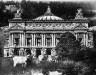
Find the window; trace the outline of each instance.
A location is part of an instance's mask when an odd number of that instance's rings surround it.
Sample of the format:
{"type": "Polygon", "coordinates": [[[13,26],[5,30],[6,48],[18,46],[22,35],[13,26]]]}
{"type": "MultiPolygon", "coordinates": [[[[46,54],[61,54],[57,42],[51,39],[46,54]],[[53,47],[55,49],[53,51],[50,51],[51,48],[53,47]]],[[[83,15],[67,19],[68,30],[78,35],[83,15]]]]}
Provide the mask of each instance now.
{"type": "Polygon", "coordinates": [[[19,44],[19,38],[15,38],[14,41],[15,46],[18,46],[19,44]]]}
{"type": "Polygon", "coordinates": [[[47,46],[51,46],[51,38],[46,38],[46,44],[47,46]]]}
{"type": "Polygon", "coordinates": [[[41,38],[37,38],[36,41],[37,39],[37,46],[41,46],[41,38]]]}
{"type": "Polygon", "coordinates": [[[31,38],[27,38],[26,41],[27,39],[27,46],[30,46],[31,44],[31,38]]]}
{"type": "Polygon", "coordinates": [[[13,45],[17,46],[21,45],[19,44],[20,42],[20,34],[19,33],[15,33],[13,37],[13,45]]]}

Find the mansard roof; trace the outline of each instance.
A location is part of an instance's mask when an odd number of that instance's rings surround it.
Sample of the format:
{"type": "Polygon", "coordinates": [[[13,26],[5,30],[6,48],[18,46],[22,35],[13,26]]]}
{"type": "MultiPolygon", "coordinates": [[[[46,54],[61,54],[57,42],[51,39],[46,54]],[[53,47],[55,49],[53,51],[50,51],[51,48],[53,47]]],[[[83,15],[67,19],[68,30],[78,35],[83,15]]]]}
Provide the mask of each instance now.
{"type": "Polygon", "coordinates": [[[50,6],[48,6],[47,10],[44,15],[41,16],[34,19],[32,20],[63,20],[63,19],[57,16],[56,16],[52,13],[51,12],[50,6]]]}

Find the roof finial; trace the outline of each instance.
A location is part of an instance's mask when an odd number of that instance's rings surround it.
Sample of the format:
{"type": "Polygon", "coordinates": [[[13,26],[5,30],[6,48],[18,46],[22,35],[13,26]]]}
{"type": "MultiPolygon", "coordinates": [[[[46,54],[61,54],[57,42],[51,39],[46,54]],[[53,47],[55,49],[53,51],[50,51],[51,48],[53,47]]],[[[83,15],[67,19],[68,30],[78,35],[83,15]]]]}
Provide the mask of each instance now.
{"type": "Polygon", "coordinates": [[[50,16],[54,14],[51,13],[51,9],[49,5],[48,6],[47,10],[44,15],[49,16],[50,14],[50,16]]]}
{"type": "Polygon", "coordinates": [[[49,14],[51,11],[50,6],[48,6],[47,11],[49,14]]]}

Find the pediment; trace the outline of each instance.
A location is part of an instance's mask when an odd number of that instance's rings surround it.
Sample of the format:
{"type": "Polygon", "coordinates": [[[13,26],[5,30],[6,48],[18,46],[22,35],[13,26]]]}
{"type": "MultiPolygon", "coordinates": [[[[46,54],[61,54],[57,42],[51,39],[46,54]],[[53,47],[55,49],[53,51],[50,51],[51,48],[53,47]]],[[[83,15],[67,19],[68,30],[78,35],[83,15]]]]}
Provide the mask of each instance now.
{"type": "Polygon", "coordinates": [[[87,29],[87,27],[83,25],[79,25],[75,27],[73,28],[75,29],[87,29]]]}
{"type": "Polygon", "coordinates": [[[22,27],[18,25],[15,25],[10,28],[11,29],[24,29],[22,27]]]}

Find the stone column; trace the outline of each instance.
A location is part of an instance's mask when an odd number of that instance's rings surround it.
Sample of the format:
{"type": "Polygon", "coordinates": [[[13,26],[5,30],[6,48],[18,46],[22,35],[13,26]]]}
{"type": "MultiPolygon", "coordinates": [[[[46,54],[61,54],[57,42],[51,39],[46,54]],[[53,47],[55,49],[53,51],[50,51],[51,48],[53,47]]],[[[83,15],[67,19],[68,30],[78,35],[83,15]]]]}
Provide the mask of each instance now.
{"type": "Polygon", "coordinates": [[[85,39],[86,41],[85,36],[85,32],[83,36],[84,36],[84,46],[85,44],[85,39]]]}
{"type": "Polygon", "coordinates": [[[44,36],[44,45],[43,45],[45,48],[45,33],[44,36]]]}
{"type": "Polygon", "coordinates": [[[12,35],[12,47],[13,45],[13,41],[14,43],[13,38],[13,32],[12,35]]]}
{"type": "Polygon", "coordinates": [[[9,48],[11,45],[11,41],[12,37],[11,39],[11,34],[9,34],[9,48]]]}
{"type": "Polygon", "coordinates": [[[33,33],[32,36],[32,43],[31,41],[32,45],[33,48],[34,44],[33,39],[34,41],[33,37],[33,33]]]}
{"type": "Polygon", "coordinates": [[[35,39],[35,45],[37,48],[37,39],[35,39]]]}
{"type": "Polygon", "coordinates": [[[26,40],[26,48],[27,46],[27,38],[26,40]]]}
{"type": "Polygon", "coordinates": [[[54,35],[54,41],[53,39],[54,43],[54,47],[56,45],[55,42],[55,33],[54,35]]]}
{"type": "Polygon", "coordinates": [[[25,48],[25,33],[24,31],[23,38],[23,45],[25,48]]]}
{"type": "Polygon", "coordinates": [[[44,45],[44,35],[42,33],[42,48],[44,45]]]}
{"type": "Polygon", "coordinates": [[[20,48],[21,46],[21,32],[20,34],[20,48]]]}
{"type": "Polygon", "coordinates": [[[23,43],[24,42],[23,39],[24,37],[22,33],[22,46],[24,46],[23,43]]]}
{"type": "Polygon", "coordinates": [[[76,41],[77,39],[77,32],[76,34],[76,41]]]}
{"type": "Polygon", "coordinates": [[[88,33],[86,33],[86,46],[88,46],[88,33]]]}
{"type": "Polygon", "coordinates": [[[53,37],[53,33],[52,36],[52,41],[51,39],[52,43],[52,48],[53,46],[54,41],[53,37]]]}
{"type": "Polygon", "coordinates": [[[47,46],[47,39],[44,40],[46,40],[45,43],[46,43],[45,46],[47,46]]]}
{"type": "Polygon", "coordinates": [[[35,33],[34,36],[34,46],[36,46],[35,41],[35,33]]]}

